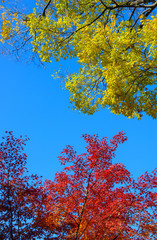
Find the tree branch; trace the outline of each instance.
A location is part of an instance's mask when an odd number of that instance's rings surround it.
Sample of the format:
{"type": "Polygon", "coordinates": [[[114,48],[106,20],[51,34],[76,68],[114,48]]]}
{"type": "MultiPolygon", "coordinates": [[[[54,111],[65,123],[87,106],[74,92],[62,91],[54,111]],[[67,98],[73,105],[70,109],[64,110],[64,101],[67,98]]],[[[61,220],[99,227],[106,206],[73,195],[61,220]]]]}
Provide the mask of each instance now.
{"type": "Polygon", "coordinates": [[[50,4],[52,0],[49,0],[43,11],[41,15],[44,17],[46,16],[46,11],[50,4]]]}
{"type": "Polygon", "coordinates": [[[86,189],[86,193],[84,201],[82,208],[81,214],[79,218],[79,220],[78,227],[77,227],[75,240],[79,239],[78,238],[78,235],[80,226],[82,219],[84,211],[88,196],[89,192],[89,187],[91,175],[92,172],[89,174],[87,188],[86,189]]]}

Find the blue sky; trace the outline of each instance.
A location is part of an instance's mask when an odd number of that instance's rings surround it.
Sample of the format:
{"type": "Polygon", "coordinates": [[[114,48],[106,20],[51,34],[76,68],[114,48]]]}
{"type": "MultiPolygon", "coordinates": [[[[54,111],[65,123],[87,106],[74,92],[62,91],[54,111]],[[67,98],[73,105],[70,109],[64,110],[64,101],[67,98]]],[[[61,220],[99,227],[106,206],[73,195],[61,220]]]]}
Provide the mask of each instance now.
{"type": "MultiPolygon", "coordinates": [[[[124,164],[134,177],[138,177],[146,171],[151,171],[157,167],[157,154],[156,150],[157,140],[157,121],[145,116],[140,120],[134,119],[130,120],[125,117],[112,114],[107,110],[101,110],[93,115],[85,115],[73,110],[69,102],[69,93],[64,90],[59,86],[62,85],[61,80],[55,80],[50,75],[59,67],[59,63],[53,62],[44,68],[33,64],[34,63],[27,64],[18,62],[11,57],[0,56],[1,75],[0,79],[1,83],[1,87],[0,102],[1,106],[0,131],[0,136],[3,136],[6,130],[12,130],[17,137],[20,135],[27,135],[30,139],[25,149],[28,156],[28,169],[30,173],[36,173],[48,179],[53,179],[55,172],[61,170],[57,157],[66,145],[72,145],[81,154],[84,150],[85,144],[81,136],[83,133],[92,134],[97,134],[101,137],[106,136],[110,138],[122,130],[128,135],[128,141],[119,146],[114,162],[120,162],[124,164]]],[[[64,61],[62,66],[63,70],[70,67],[73,69],[77,69],[75,61],[64,61]]]]}

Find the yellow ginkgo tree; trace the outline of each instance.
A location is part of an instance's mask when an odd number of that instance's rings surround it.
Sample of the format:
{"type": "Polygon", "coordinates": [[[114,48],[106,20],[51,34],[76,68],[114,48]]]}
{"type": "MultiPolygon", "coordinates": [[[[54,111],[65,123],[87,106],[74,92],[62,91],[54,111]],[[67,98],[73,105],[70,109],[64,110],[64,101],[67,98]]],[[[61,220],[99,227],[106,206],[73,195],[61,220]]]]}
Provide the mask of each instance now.
{"type": "Polygon", "coordinates": [[[13,50],[17,55],[21,55],[23,51],[31,50],[33,56],[37,56],[44,62],[50,62],[54,57],[56,60],[70,58],[76,58],[80,66],[79,72],[70,74],[65,77],[65,87],[70,93],[70,102],[73,103],[73,108],[88,114],[92,114],[101,107],[104,108],[108,107],[114,114],[122,114],[130,118],[138,117],[140,119],[144,113],[155,119],[157,118],[157,19],[156,15],[157,9],[157,0],[52,0],[37,0],[35,7],[31,10],[24,11],[22,4],[18,7],[18,2],[15,7],[6,0],[1,2],[1,42],[9,51],[13,50]]]}

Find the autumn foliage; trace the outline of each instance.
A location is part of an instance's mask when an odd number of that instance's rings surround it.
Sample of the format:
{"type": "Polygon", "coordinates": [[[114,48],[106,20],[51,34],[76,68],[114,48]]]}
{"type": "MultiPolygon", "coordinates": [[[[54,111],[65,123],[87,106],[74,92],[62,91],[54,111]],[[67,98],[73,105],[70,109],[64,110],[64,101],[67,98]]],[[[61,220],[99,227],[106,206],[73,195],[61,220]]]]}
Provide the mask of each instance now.
{"type": "Polygon", "coordinates": [[[113,163],[115,152],[119,144],[127,140],[126,136],[121,132],[116,135],[109,141],[105,138],[99,139],[98,136],[82,135],[87,144],[85,153],[78,155],[72,146],[67,146],[63,151],[59,159],[62,165],[66,165],[61,172],[56,173],[54,181],[49,180],[43,181],[36,176],[28,177],[25,169],[26,159],[26,155],[21,152],[26,139],[16,139],[10,131],[1,146],[0,195],[1,199],[0,206],[1,211],[0,216],[0,224],[1,228],[0,235],[0,239],[51,239],[62,240],[66,239],[75,240],[127,240],[131,239],[144,240],[157,239],[157,195],[156,191],[157,183],[157,171],[155,170],[149,174],[147,172],[135,181],[125,166],[119,163],[113,163]]]}
{"type": "Polygon", "coordinates": [[[40,178],[36,175],[28,176],[28,172],[26,166],[27,155],[23,152],[23,148],[28,138],[23,138],[21,137],[17,139],[12,132],[6,132],[6,135],[3,139],[3,141],[0,145],[0,240],[26,240],[33,239],[37,236],[42,236],[42,229],[37,225],[35,221],[38,211],[42,212],[42,201],[45,195],[42,190],[43,184],[40,178]]]}
{"type": "MultiPolygon", "coordinates": [[[[153,0],[78,0],[35,0],[36,5],[35,8],[30,7],[25,11],[21,6],[21,2],[14,5],[12,0],[0,1],[0,43],[2,43],[0,47],[1,52],[14,53],[17,57],[26,56],[31,52],[29,59],[35,58],[45,62],[58,61],[62,59],[72,58],[79,63],[80,67],[78,72],[70,72],[64,77],[65,87],[70,93],[70,101],[75,109],[88,114],[92,114],[101,108],[109,108],[114,114],[122,114],[129,118],[137,117],[140,119],[144,113],[155,119],[157,118],[157,87],[156,83],[157,65],[157,18],[156,13],[157,5],[157,1],[153,0]]],[[[28,5],[28,0],[22,1],[28,5]]]]}

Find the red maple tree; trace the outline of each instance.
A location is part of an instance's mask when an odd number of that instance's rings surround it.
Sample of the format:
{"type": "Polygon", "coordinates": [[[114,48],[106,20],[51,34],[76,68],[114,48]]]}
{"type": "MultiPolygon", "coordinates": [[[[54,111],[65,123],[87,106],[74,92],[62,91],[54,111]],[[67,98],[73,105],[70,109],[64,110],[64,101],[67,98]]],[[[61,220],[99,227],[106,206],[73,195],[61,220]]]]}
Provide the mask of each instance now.
{"type": "Polygon", "coordinates": [[[157,235],[157,227],[156,223],[157,211],[157,193],[153,190],[157,185],[157,181],[156,170],[150,174],[146,173],[136,181],[131,176],[123,164],[117,163],[112,163],[112,159],[115,155],[115,151],[119,144],[124,142],[128,138],[121,132],[114,136],[112,140],[108,143],[107,138],[98,139],[98,136],[83,135],[87,145],[85,154],[77,155],[73,147],[68,146],[63,151],[59,159],[62,165],[68,164],[60,173],[56,173],[55,181],[47,183],[47,188],[49,192],[46,205],[47,213],[43,219],[43,223],[52,231],[51,239],[55,239],[62,240],[66,239],[77,240],[113,240],[117,239],[122,240],[135,239],[139,240],[156,239],[157,235]]]}

